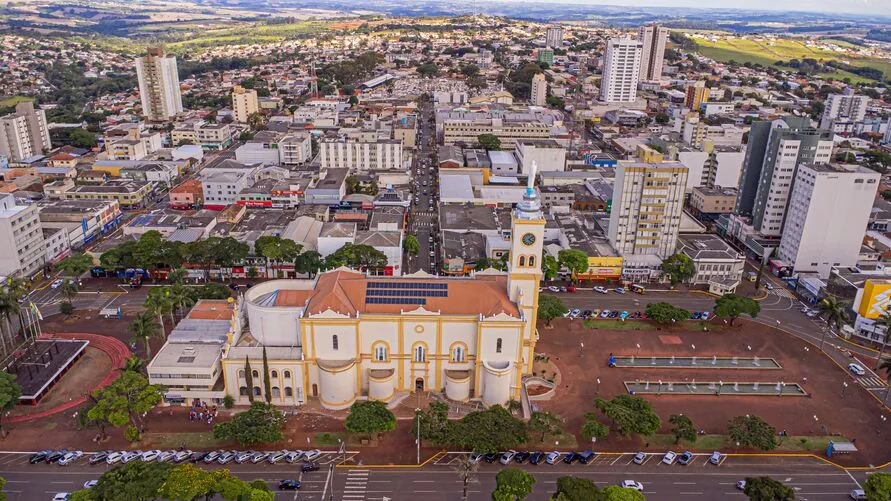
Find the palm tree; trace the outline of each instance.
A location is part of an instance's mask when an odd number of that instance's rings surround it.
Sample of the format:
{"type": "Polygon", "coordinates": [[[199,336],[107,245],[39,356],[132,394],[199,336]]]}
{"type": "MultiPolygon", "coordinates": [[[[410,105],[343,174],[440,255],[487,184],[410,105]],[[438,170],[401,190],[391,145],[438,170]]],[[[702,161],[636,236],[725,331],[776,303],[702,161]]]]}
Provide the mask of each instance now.
{"type": "Polygon", "coordinates": [[[144,307],[151,313],[158,316],[158,323],[160,324],[163,336],[166,338],[166,330],[164,329],[163,316],[165,314],[171,314],[171,320],[173,324],[172,310],[173,312],[173,303],[169,296],[165,295],[151,295],[147,297],[144,303],[144,307]]]}
{"type": "Polygon", "coordinates": [[[461,455],[460,460],[454,465],[453,469],[463,483],[463,489],[462,500],[465,501],[468,499],[468,490],[469,484],[476,475],[479,466],[478,463],[472,462],[470,460],[469,455],[461,455]]]}
{"type": "Polygon", "coordinates": [[[160,337],[161,327],[155,320],[152,314],[148,312],[143,312],[133,320],[128,330],[133,334],[131,341],[143,341],[145,345],[146,359],[151,359],[150,339],[154,337],[160,337]]]}
{"type": "Polygon", "coordinates": [[[195,301],[189,292],[190,292],[184,285],[175,285],[170,288],[170,296],[174,309],[178,311],[184,311],[194,305],[195,301]]]}
{"type": "Polygon", "coordinates": [[[125,362],[125,366],[120,369],[122,371],[130,371],[134,372],[141,373],[145,367],[145,360],[138,357],[132,354],[125,362]]]}
{"type": "Polygon", "coordinates": [[[169,273],[167,278],[169,282],[173,284],[180,285],[184,284],[187,276],[187,271],[182,268],[178,268],[173,270],[169,273]]]}
{"type": "Polygon", "coordinates": [[[65,279],[60,287],[60,292],[63,297],[70,303],[73,298],[75,298],[78,292],[78,288],[77,283],[69,279],[65,279]]]}
{"type": "Polygon", "coordinates": [[[878,370],[883,370],[886,375],[886,385],[885,394],[883,400],[883,405],[887,403],[889,395],[891,395],[891,359],[883,359],[878,366],[878,370]]]}
{"type": "Polygon", "coordinates": [[[826,321],[826,327],[823,332],[821,340],[820,349],[822,352],[826,335],[830,327],[834,324],[836,329],[840,330],[842,325],[846,324],[847,320],[846,310],[849,303],[840,301],[834,296],[830,295],[821,300],[818,304],[819,315],[826,321]]]}
{"type": "Polygon", "coordinates": [[[877,370],[883,359],[884,351],[891,336],[891,312],[884,310],[880,318],[875,322],[878,324],[883,326],[885,330],[880,351],[877,359],[877,363],[874,370],[877,370]]]}
{"type": "Polygon", "coordinates": [[[0,315],[5,319],[5,325],[0,330],[0,345],[4,354],[9,352],[9,348],[7,346],[7,335],[11,339],[12,335],[8,319],[11,312],[18,304],[15,298],[5,289],[0,289],[0,315]]]}

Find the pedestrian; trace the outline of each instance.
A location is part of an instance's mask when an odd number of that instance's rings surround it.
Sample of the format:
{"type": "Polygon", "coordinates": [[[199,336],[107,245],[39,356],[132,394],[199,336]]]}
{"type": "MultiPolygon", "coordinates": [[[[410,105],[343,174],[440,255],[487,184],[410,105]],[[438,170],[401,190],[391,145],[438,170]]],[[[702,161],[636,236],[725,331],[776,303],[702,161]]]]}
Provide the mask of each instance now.
{"type": "Polygon", "coordinates": [[[645,448],[649,448],[650,444],[651,443],[647,442],[645,444],[645,448]]]}
{"type": "Polygon", "coordinates": [[[199,411],[198,416],[199,421],[204,419],[204,413],[199,411]]]}
{"type": "Polygon", "coordinates": [[[851,443],[852,445],[856,443],[856,438],[852,438],[851,441],[851,443]]]}

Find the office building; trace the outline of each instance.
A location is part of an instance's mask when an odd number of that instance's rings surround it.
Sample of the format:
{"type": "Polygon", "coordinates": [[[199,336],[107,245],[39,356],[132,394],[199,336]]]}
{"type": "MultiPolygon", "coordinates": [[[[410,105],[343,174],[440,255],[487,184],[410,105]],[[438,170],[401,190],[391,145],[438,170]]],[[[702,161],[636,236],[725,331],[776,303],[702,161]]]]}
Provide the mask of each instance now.
{"type": "Polygon", "coordinates": [[[320,147],[319,160],[323,168],[344,168],[362,171],[375,170],[386,170],[405,169],[402,160],[402,141],[390,140],[372,140],[368,141],[347,139],[324,139],[319,143],[320,147]]]}
{"type": "Polygon", "coordinates": [[[638,38],[642,45],[642,51],[640,65],[640,75],[639,80],[643,82],[658,81],[661,77],[664,59],[664,52],[669,30],[656,24],[640,27],[638,38]]]}
{"type": "Polygon", "coordinates": [[[611,245],[621,255],[654,255],[664,259],[675,252],[681,221],[687,181],[688,169],[679,163],[674,162],[652,163],[632,163],[620,162],[615,171],[615,178],[608,234],[611,245]]]}
{"type": "Polygon", "coordinates": [[[43,268],[46,257],[45,252],[46,248],[37,205],[18,205],[15,198],[12,194],[1,194],[0,199],[0,276],[12,276],[31,277],[43,268]]]}
{"type": "Polygon", "coordinates": [[[531,84],[531,93],[530,100],[531,104],[538,106],[543,106],[546,104],[547,94],[547,82],[543,73],[539,73],[533,76],[531,84]]]}
{"type": "Polygon", "coordinates": [[[642,48],[642,43],[631,39],[613,38],[608,41],[604,55],[603,70],[600,92],[600,100],[607,103],[620,103],[635,102],[637,95],[637,88],[639,80],[642,48]]]}
{"type": "Polygon", "coordinates": [[[744,131],[743,127],[731,124],[709,125],[701,120],[698,113],[691,113],[683,120],[681,133],[684,142],[696,148],[702,148],[707,144],[718,146],[741,147],[744,131]]]}
{"type": "Polygon", "coordinates": [[[18,162],[31,157],[44,154],[52,148],[44,110],[34,108],[33,102],[25,101],[17,104],[13,113],[0,117],[0,157],[6,157],[8,161],[18,162]]]}
{"type": "Polygon", "coordinates": [[[763,236],[780,237],[789,196],[798,166],[802,164],[820,164],[830,162],[833,148],[832,132],[814,128],[807,117],[788,116],[779,120],[754,122],[751,128],[739,187],[740,191],[736,206],[736,213],[743,216],[751,216],[753,228],[763,236]]]}
{"type": "Polygon", "coordinates": [[[828,278],[832,267],[853,267],[857,262],[881,176],[878,172],[857,166],[840,166],[824,163],[820,164],[803,164],[798,167],[791,193],[777,258],[792,266],[795,273],[814,272],[824,279],[828,278]]]}
{"type": "Polygon", "coordinates": [[[564,28],[560,26],[549,26],[546,31],[546,47],[553,48],[557,48],[562,47],[563,44],[564,28]]]}
{"type": "Polygon", "coordinates": [[[687,109],[698,112],[702,104],[706,103],[708,100],[710,89],[705,85],[705,81],[697,81],[687,86],[684,105],[687,109]]]}
{"type": "Polygon", "coordinates": [[[444,145],[450,145],[461,143],[471,146],[477,143],[479,134],[492,134],[499,138],[502,149],[513,149],[517,141],[528,139],[551,139],[551,126],[547,123],[537,119],[486,118],[466,119],[454,119],[450,118],[443,121],[442,127],[444,145]]]}
{"type": "Polygon", "coordinates": [[[150,121],[168,121],[183,111],[182,100],[176,58],[172,56],[165,56],[162,48],[149,48],[146,55],[136,58],[135,63],[143,115],[150,121]]]}
{"type": "Polygon", "coordinates": [[[566,158],[566,149],[555,141],[551,139],[544,140],[522,140],[517,142],[515,151],[519,166],[519,171],[520,175],[527,176],[531,174],[533,165],[536,165],[536,173],[559,171],[561,172],[565,170],[566,158]]]}
{"type": "Polygon", "coordinates": [[[234,119],[240,123],[247,123],[250,115],[259,111],[259,104],[257,91],[253,89],[247,89],[240,86],[234,86],[232,95],[234,119]]]}
{"type": "Polygon", "coordinates": [[[537,62],[542,63],[546,63],[550,66],[552,66],[554,62],[554,50],[546,48],[542,48],[537,50],[536,58],[537,62]]]}
{"type": "Polygon", "coordinates": [[[869,97],[864,95],[854,95],[852,90],[848,89],[847,93],[841,94],[829,94],[824,103],[825,105],[824,112],[821,118],[820,127],[822,129],[833,130],[835,122],[846,122],[853,123],[862,121],[865,117],[866,112],[869,100],[869,97]]]}

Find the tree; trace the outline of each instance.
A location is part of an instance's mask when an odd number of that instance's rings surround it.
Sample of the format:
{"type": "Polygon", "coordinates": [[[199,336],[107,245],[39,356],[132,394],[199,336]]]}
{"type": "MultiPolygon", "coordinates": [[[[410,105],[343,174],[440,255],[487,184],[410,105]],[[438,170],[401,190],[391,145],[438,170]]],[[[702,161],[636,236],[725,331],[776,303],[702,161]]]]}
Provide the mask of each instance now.
{"type": "Polygon", "coordinates": [[[359,100],[357,96],[353,95],[351,95],[348,100],[348,103],[352,106],[359,104],[359,100]]]}
{"type": "Polygon", "coordinates": [[[346,266],[355,269],[363,270],[366,269],[374,271],[380,270],[387,266],[388,262],[387,256],[382,252],[368,245],[348,243],[327,257],[325,261],[328,268],[336,268],[342,266],[346,266]]]}
{"type": "Polygon", "coordinates": [[[537,411],[532,413],[528,425],[529,430],[541,434],[541,437],[540,441],[544,441],[546,435],[557,435],[561,433],[562,420],[557,416],[550,412],[545,412],[537,411]]]}
{"type": "Polygon", "coordinates": [[[255,242],[254,247],[257,254],[271,261],[288,262],[293,262],[300,253],[302,247],[292,240],[278,236],[260,236],[255,242]]]}
{"type": "Polygon", "coordinates": [[[168,463],[133,461],[105,471],[99,478],[96,486],[75,493],[71,501],[146,501],[153,500],[159,497],[159,490],[165,482],[169,473],[173,466],[168,463]]]}
{"type": "MultiPolygon", "coordinates": [[[[842,325],[846,324],[847,315],[846,314],[847,302],[839,301],[837,297],[829,295],[819,301],[818,306],[819,315],[827,322],[821,338],[821,349],[822,349],[826,334],[834,323],[836,329],[840,330],[842,325]]],[[[880,354],[879,360],[882,358],[880,354]]]]}
{"type": "Polygon", "coordinates": [[[558,260],[560,265],[568,269],[576,279],[580,275],[586,273],[589,267],[587,254],[582,251],[573,249],[565,249],[558,252],[558,260]]]}
{"type": "Polygon", "coordinates": [[[271,403],[271,380],[266,349],[265,345],[262,350],[263,375],[264,379],[264,387],[265,399],[267,403],[271,403]]]}
{"type": "Polygon", "coordinates": [[[623,394],[617,396],[611,400],[607,400],[599,398],[595,400],[594,406],[613,421],[614,429],[622,435],[633,433],[648,436],[655,433],[661,425],[661,421],[658,415],[653,411],[649,402],[642,397],[635,395],[623,394]]]}
{"type": "Polygon", "coordinates": [[[282,439],[282,430],[284,426],[284,416],[274,405],[267,403],[254,401],[247,411],[236,414],[228,421],[214,425],[214,437],[218,439],[234,439],[242,445],[252,445],[264,442],[269,443],[278,441],[282,439]]]}
{"type": "Polygon", "coordinates": [[[661,324],[669,324],[673,322],[682,321],[691,318],[691,314],[689,310],[678,307],[666,302],[648,303],[645,310],[647,317],[661,324]]]}
{"type": "Polygon", "coordinates": [[[263,115],[258,112],[254,112],[249,114],[247,118],[247,123],[252,130],[259,130],[263,125],[263,115]]]}
{"type": "Polygon", "coordinates": [[[532,491],[536,481],[533,475],[522,469],[516,468],[505,468],[498,472],[496,476],[496,488],[492,495],[493,501],[505,501],[524,500],[532,491]]]}
{"type": "Polygon", "coordinates": [[[318,251],[310,250],[299,255],[295,261],[295,271],[303,274],[307,274],[311,279],[322,267],[324,263],[323,259],[318,251]]]}
{"type": "Polygon", "coordinates": [[[554,257],[550,255],[545,255],[542,260],[542,270],[544,275],[544,279],[548,281],[552,280],[556,278],[560,269],[559,261],[554,257]]]}
{"type": "Polygon", "coordinates": [[[125,366],[119,370],[124,371],[131,371],[141,373],[145,367],[145,360],[138,357],[132,354],[125,362],[125,366]]]}
{"type": "Polygon", "coordinates": [[[732,326],[735,319],[744,313],[748,314],[751,318],[756,318],[760,311],[760,305],[752,299],[747,297],[734,294],[727,294],[715,300],[714,315],[728,317],[732,326]]]}
{"type": "Polygon", "coordinates": [[[749,477],[745,478],[745,485],[744,492],[751,501],[792,501],[795,497],[794,490],[790,487],[785,485],[781,482],[766,476],[760,477],[749,477]]]}
{"type": "Polygon", "coordinates": [[[459,479],[462,483],[463,490],[462,497],[462,501],[467,501],[469,483],[472,481],[476,474],[479,467],[479,462],[471,462],[469,456],[465,455],[461,455],[459,459],[453,467],[453,471],[458,475],[459,479]]]}
{"type": "Polygon", "coordinates": [[[161,401],[164,390],[163,386],[149,384],[148,379],[141,374],[131,371],[124,371],[119,378],[106,387],[98,390],[92,394],[97,404],[88,412],[91,419],[105,419],[114,426],[122,426],[129,423],[140,437],[144,429],[144,415],[161,401]]]}
{"type": "Polygon", "coordinates": [[[133,320],[128,329],[132,336],[130,341],[140,341],[144,343],[145,347],[146,359],[151,360],[151,354],[150,339],[153,338],[161,337],[161,326],[156,322],[152,313],[148,312],[142,312],[133,320]]]}
{"type": "Polygon", "coordinates": [[[863,486],[868,501],[882,501],[891,499],[891,473],[883,472],[875,472],[868,476],[866,481],[863,486]]]}
{"type": "Polygon", "coordinates": [[[754,415],[736,416],[728,422],[728,433],[731,440],[739,443],[740,445],[753,447],[765,451],[776,449],[778,445],[776,429],[768,424],[759,417],[754,415]]]}
{"type": "Polygon", "coordinates": [[[417,66],[416,71],[424,78],[431,78],[437,76],[439,73],[439,67],[435,63],[431,62],[426,62],[417,66]]]}
{"type": "Polygon", "coordinates": [[[75,253],[61,260],[55,264],[55,269],[67,276],[77,277],[89,271],[93,264],[93,258],[85,253],[75,253]]]}
{"type": "Polygon", "coordinates": [[[501,149],[501,140],[496,136],[492,134],[481,134],[476,138],[480,148],[487,150],[496,150],[496,151],[501,149]]]}
{"type": "Polygon", "coordinates": [[[163,323],[163,315],[167,314],[171,315],[171,324],[173,324],[173,303],[169,295],[165,294],[149,294],[146,298],[143,306],[146,308],[147,312],[158,317],[158,324],[160,325],[162,335],[166,338],[166,334],[163,323]]]}
{"type": "Polygon", "coordinates": [[[60,287],[60,292],[61,296],[65,298],[69,302],[76,297],[78,292],[78,288],[77,283],[69,279],[64,279],[60,287]]]}
{"type": "Polygon", "coordinates": [[[413,255],[417,255],[420,251],[420,245],[417,239],[414,235],[407,235],[403,243],[403,248],[406,253],[413,255]]]}
{"type": "Polygon", "coordinates": [[[97,145],[97,140],[94,134],[93,134],[87,130],[80,128],[76,128],[71,131],[68,137],[70,144],[78,148],[91,148],[97,145]]]}
{"type": "Polygon", "coordinates": [[[429,405],[428,410],[418,412],[418,417],[413,424],[412,435],[419,434],[423,440],[428,440],[436,444],[445,444],[450,423],[448,419],[448,413],[449,409],[447,404],[437,401],[432,401],[429,405]],[[416,428],[420,425],[420,431],[416,428]]]}
{"type": "Polygon", "coordinates": [[[248,398],[251,403],[254,403],[254,391],[252,370],[247,356],[245,356],[245,363],[244,367],[245,377],[246,386],[248,390],[248,398]]]}
{"type": "Polygon", "coordinates": [[[603,438],[607,436],[609,432],[609,427],[599,422],[599,421],[594,413],[586,413],[586,420],[580,429],[580,433],[585,439],[590,440],[593,438],[603,438]]]}
{"type": "Polygon", "coordinates": [[[563,109],[565,105],[564,99],[561,97],[553,95],[549,95],[546,99],[546,102],[548,105],[558,109],[563,109]]]}
{"type": "Polygon", "coordinates": [[[9,413],[19,402],[22,392],[21,386],[16,381],[16,377],[5,371],[0,371],[0,436],[4,436],[8,435],[2,426],[2,416],[9,413]]]}
{"type": "Polygon", "coordinates": [[[372,400],[354,402],[350,407],[350,411],[344,422],[344,427],[349,431],[355,433],[380,433],[395,429],[396,421],[396,417],[386,406],[383,402],[372,400]]]}
{"type": "Polygon", "coordinates": [[[661,270],[663,274],[667,276],[673,285],[682,282],[686,282],[693,278],[696,272],[695,265],[690,257],[682,253],[677,253],[670,256],[663,261],[661,265],[661,270]]]}
{"type": "Polygon", "coordinates": [[[645,496],[640,492],[633,489],[629,489],[618,485],[608,485],[603,488],[601,492],[603,501],[645,501],[645,496]]]}
{"type": "Polygon", "coordinates": [[[601,494],[600,490],[594,482],[585,478],[567,476],[558,478],[556,484],[556,491],[551,501],[601,501],[601,494]]]}
{"type": "Polygon", "coordinates": [[[68,301],[63,302],[59,304],[59,309],[62,314],[66,315],[70,315],[74,312],[74,308],[72,303],[68,301]]]}
{"type": "Polygon", "coordinates": [[[551,319],[561,317],[568,311],[562,300],[555,296],[547,294],[540,295],[538,309],[538,318],[545,320],[547,325],[550,326],[551,319]]]}
{"type": "Polygon", "coordinates": [[[469,413],[459,421],[449,423],[445,439],[447,443],[477,452],[488,453],[499,452],[517,444],[524,443],[527,438],[525,428],[522,422],[510,415],[508,411],[499,405],[494,405],[488,409],[469,413]]]}
{"type": "Polygon", "coordinates": [[[669,423],[674,427],[670,430],[675,437],[675,444],[679,444],[680,440],[683,439],[692,443],[696,441],[698,435],[695,427],[691,419],[687,416],[683,414],[674,414],[669,417],[669,423]]]}

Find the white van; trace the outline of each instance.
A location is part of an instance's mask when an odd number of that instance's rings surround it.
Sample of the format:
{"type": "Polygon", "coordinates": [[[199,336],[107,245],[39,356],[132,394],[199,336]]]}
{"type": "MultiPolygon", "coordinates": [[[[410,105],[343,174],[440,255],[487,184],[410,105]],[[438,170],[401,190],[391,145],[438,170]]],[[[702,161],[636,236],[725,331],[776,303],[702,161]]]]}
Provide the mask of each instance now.
{"type": "Polygon", "coordinates": [[[850,499],[857,501],[866,501],[867,497],[864,490],[860,489],[855,489],[851,491],[850,496],[849,494],[850,499]]]}

